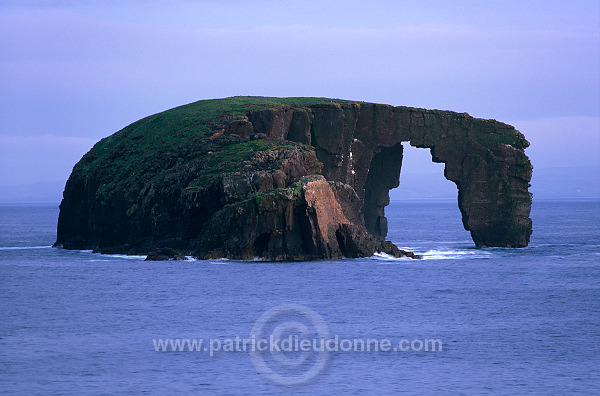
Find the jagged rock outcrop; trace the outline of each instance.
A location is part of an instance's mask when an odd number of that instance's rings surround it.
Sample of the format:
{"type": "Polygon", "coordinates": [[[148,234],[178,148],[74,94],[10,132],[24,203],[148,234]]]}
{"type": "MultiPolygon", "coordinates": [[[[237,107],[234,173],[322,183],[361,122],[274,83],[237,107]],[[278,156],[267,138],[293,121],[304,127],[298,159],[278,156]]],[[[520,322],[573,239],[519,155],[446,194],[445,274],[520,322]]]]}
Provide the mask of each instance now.
{"type": "Polygon", "coordinates": [[[66,185],[59,218],[57,244],[69,249],[94,249],[101,252],[144,253],[165,247],[202,258],[227,257],[245,259],[260,257],[271,260],[292,260],[367,256],[379,251],[399,256],[408,255],[384,240],[388,226],[383,210],[389,202],[388,190],[397,186],[402,162],[402,142],[430,149],[433,161],[445,163],[445,177],[457,184],[459,205],[465,229],[470,230],[476,246],[522,247],[527,245],[531,232],[529,184],[532,168],[524,150],[529,143],[511,126],[492,120],[474,119],[467,114],[317,98],[235,98],[197,102],[145,118],[102,140],[76,165],[66,185]]]}
{"type": "Polygon", "coordinates": [[[289,187],[256,194],[251,198],[225,207],[209,220],[193,246],[197,256],[204,258],[228,257],[242,259],[251,259],[257,257],[273,261],[290,260],[327,259],[343,257],[368,257],[377,252],[383,252],[399,257],[406,256],[416,258],[412,253],[400,250],[391,243],[369,233],[356,218],[360,210],[358,197],[348,198],[348,194],[355,194],[353,190],[346,185],[335,182],[329,182],[321,175],[303,177],[289,187]]]}

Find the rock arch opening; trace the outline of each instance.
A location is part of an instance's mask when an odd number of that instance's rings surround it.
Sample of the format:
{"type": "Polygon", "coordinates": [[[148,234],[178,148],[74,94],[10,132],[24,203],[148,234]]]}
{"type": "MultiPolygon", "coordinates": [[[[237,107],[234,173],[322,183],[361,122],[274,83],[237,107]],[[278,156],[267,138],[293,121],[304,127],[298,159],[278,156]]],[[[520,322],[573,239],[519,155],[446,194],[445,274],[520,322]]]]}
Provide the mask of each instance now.
{"type": "Polygon", "coordinates": [[[390,191],[390,201],[407,200],[451,200],[456,202],[458,194],[457,185],[444,177],[444,172],[445,164],[434,162],[431,155],[430,149],[414,147],[405,141],[403,144],[403,156],[400,174],[399,186],[390,191]]]}
{"type": "Polygon", "coordinates": [[[450,181],[444,177],[444,164],[432,161],[430,149],[414,147],[405,141],[403,145],[403,155],[400,175],[399,186],[389,191],[390,203],[385,209],[385,215],[388,220],[388,239],[404,243],[411,242],[410,247],[431,250],[443,249],[448,242],[459,242],[467,245],[470,238],[469,232],[463,228],[461,213],[457,204],[458,190],[456,184],[450,181]]]}

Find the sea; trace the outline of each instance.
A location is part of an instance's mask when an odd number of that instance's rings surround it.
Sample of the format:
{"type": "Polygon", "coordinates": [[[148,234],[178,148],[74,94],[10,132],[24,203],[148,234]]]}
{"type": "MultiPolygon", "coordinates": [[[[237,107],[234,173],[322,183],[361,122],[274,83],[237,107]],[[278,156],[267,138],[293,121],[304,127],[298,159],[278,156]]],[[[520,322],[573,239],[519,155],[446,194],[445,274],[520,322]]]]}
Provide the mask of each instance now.
{"type": "Polygon", "coordinates": [[[57,205],[0,205],[0,393],[12,395],[323,395],[328,394],[367,395],[409,394],[420,395],[469,395],[492,394],[530,395],[600,394],[600,203],[596,200],[533,200],[532,213],[534,228],[530,246],[522,249],[476,248],[462,225],[456,201],[393,201],[386,210],[390,228],[388,238],[400,247],[423,255],[423,260],[397,259],[385,255],[329,261],[289,262],[214,260],[146,262],[142,256],[102,255],[87,251],[69,251],[51,247],[56,238],[57,205]]]}

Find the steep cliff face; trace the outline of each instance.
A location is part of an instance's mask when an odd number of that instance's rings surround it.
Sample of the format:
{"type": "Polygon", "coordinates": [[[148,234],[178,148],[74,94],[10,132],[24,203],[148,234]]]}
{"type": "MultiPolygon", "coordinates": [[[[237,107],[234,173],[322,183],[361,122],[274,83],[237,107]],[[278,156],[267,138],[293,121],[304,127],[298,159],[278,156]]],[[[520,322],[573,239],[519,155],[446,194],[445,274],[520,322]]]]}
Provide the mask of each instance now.
{"type": "Polygon", "coordinates": [[[388,231],[384,208],[389,202],[388,190],[397,186],[402,160],[402,142],[431,149],[433,161],[445,163],[445,177],[457,184],[459,205],[465,228],[470,231],[476,246],[522,247],[527,245],[531,232],[529,183],[532,167],[524,151],[528,144],[524,137],[511,126],[492,120],[475,119],[466,114],[316,98],[253,98],[245,97],[197,102],[145,118],[101,141],[77,164],[66,186],[59,219],[57,244],[69,249],[94,249],[104,252],[145,253],[154,248],[166,246],[201,257],[264,258],[278,260],[366,256],[378,251],[399,255],[405,254],[383,239],[388,231]]]}
{"type": "Polygon", "coordinates": [[[335,102],[317,104],[298,110],[288,107],[269,112],[264,110],[248,113],[247,122],[253,126],[251,133],[260,132],[273,139],[298,140],[315,146],[318,158],[324,165],[323,174],[330,180],[340,181],[353,187],[363,202],[364,219],[368,230],[375,235],[386,236],[387,222],[383,211],[389,202],[388,190],[398,186],[402,157],[402,142],[408,142],[411,146],[430,149],[433,161],[445,164],[444,176],[457,185],[459,206],[465,229],[470,230],[476,246],[524,247],[528,244],[532,226],[530,218],[531,195],[528,190],[532,167],[524,151],[529,144],[522,134],[509,125],[492,120],[476,119],[465,113],[397,107],[366,103],[335,102]]]}

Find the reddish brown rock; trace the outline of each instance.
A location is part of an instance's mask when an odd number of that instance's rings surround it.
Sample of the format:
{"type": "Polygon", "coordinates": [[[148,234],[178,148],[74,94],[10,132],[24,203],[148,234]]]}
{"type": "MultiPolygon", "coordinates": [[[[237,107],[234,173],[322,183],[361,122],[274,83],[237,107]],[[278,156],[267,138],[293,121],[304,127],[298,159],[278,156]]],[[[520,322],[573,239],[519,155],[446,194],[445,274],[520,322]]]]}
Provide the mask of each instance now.
{"type": "MultiPolygon", "coordinates": [[[[278,119],[294,119],[294,113],[307,124],[299,129],[311,131],[311,144],[315,146],[318,159],[324,164],[323,173],[328,180],[339,181],[352,186],[362,201],[362,210],[366,227],[371,233],[385,237],[387,233],[387,221],[383,210],[389,203],[389,190],[398,186],[402,161],[403,141],[417,147],[430,149],[433,161],[445,164],[444,176],[457,185],[459,208],[462,214],[464,227],[469,230],[476,246],[523,247],[528,245],[532,227],[530,217],[531,195],[528,190],[532,167],[524,151],[529,144],[522,134],[509,125],[493,120],[476,119],[465,113],[419,109],[355,102],[320,103],[297,110],[290,116],[289,111],[277,109],[278,119]]],[[[258,123],[253,130],[275,139],[294,139],[301,135],[301,141],[306,141],[305,135],[289,129],[287,134],[279,129],[274,133],[272,129],[262,129],[263,123],[258,123]]],[[[264,110],[260,116],[266,117],[264,110]]]]}
{"type": "Polygon", "coordinates": [[[360,221],[354,223],[343,213],[355,205],[357,197],[349,199],[349,195],[335,193],[351,187],[327,181],[322,175],[304,177],[289,187],[262,194],[258,194],[251,199],[223,208],[207,224],[204,232],[195,245],[195,255],[204,259],[226,257],[236,259],[248,259],[259,258],[278,261],[288,260],[331,259],[346,257],[368,257],[377,252],[390,254],[396,257],[420,258],[414,254],[400,250],[390,242],[369,233],[360,221]]]}

